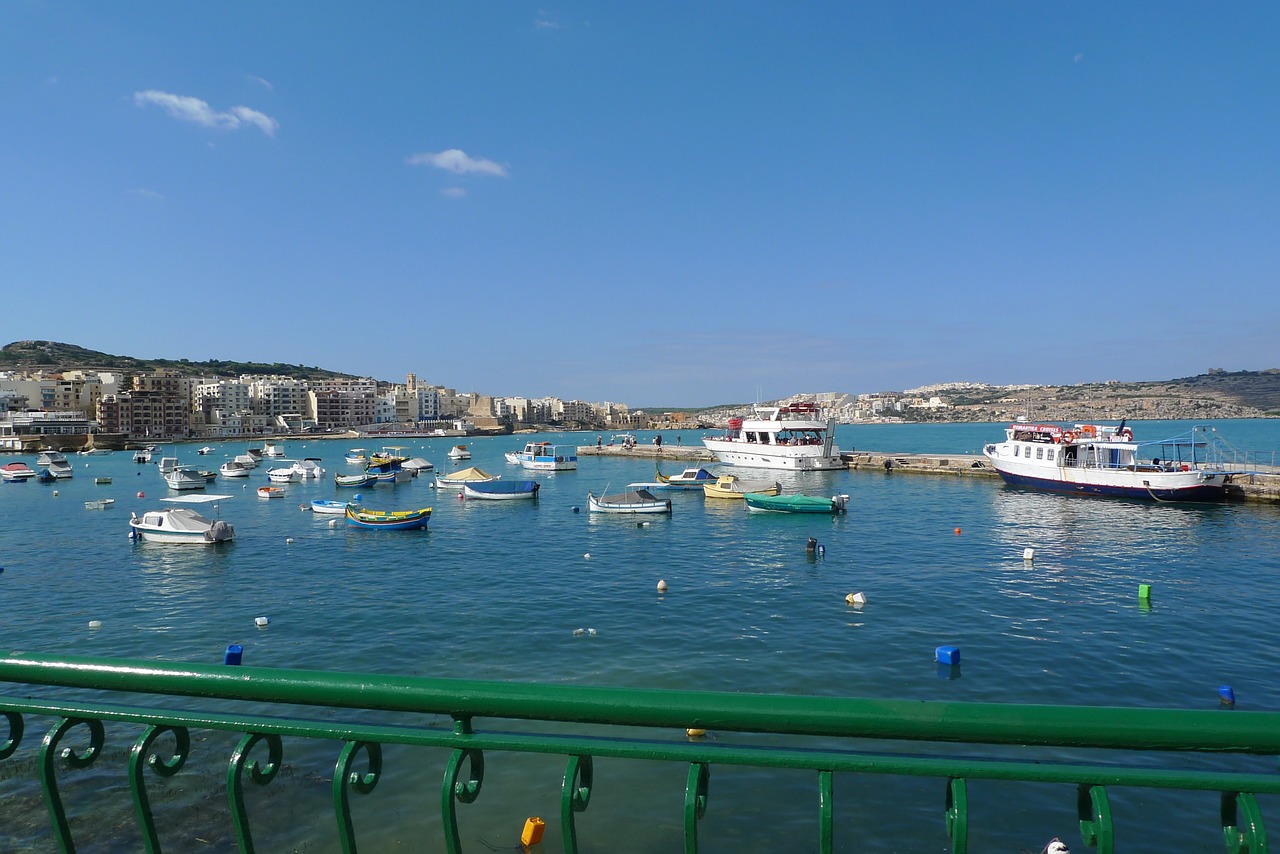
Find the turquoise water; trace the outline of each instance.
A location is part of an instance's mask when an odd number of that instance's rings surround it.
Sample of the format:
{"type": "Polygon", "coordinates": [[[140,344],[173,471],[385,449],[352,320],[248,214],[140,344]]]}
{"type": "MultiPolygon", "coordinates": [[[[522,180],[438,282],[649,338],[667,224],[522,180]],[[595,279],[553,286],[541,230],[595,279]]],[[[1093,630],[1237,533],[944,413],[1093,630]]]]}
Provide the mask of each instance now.
{"type": "MultiPolygon", "coordinates": [[[[135,465],[131,453],[72,458],[76,478],[54,484],[0,485],[0,578],[6,647],[50,653],[219,662],[228,643],[243,644],[245,664],[557,683],[894,698],[1215,709],[1219,685],[1232,685],[1241,709],[1280,710],[1280,629],[1270,617],[1280,605],[1280,507],[1252,505],[1172,506],[1021,492],[988,480],[842,472],[783,477],[786,491],[851,494],[850,513],[838,518],[749,514],[736,502],[706,502],[700,493],[673,493],[674,514],[646,520],[587,514],[586,493],[653,478],[651,461],[582,457],[577,471],[543,474],[537,503],[463,501],[430,488],[431,477],[363,490],[369,507],[435,507],[428,531],[395,533],[354,530],[298,508],[313,498],[350,497],[331,482],[351,441],[285,442],[289,455],[320,457],[329,474],[321,481],[287,485],[284,499],[256,499],[267,465],[246,480],[219,481],[220,515],[236,526],[236,542],[212,549],[136,542],[127,538],[129,511],[154,508],[168,492],[154,465],[135,465]],[[941,643],[962,649],[960,678],[942,678],[932,655],[941,643]],[[116,497],[111,510],[86,511],[84,500],[116,497]],[[1138,607],[1138,584],[1153,585],[1151,608],[1138,607]],[[825,546],[824,558],[805,554],[808,536],[825,546]],[[869,600],[859,611],[843,600],[857,590],[869,600]]],[[[811,849],[816,836],[816,783],[810,775],[713,768],[710,805],[700,833],[707,852],[811,849]]],[[[584,851],[678,851],[684,770],[673,766],[600,762],[593,798],[578,827],[584,851]]],[[[942,782],[850,777],[836,779],[837,847],[870,851],[946,851],[942,782]]],[[[370,849],[439,850],[438,793],[443,753],[388,750],[386,775],[375,792],[357,801],[356,821],[370,849]]],[[[972,850],[1038,850],[1055,834],[1077,847],[1074,788],[974,784],[970,790],[972,850]]],[[[481,799],[460,810],[468,851],[514,845],[525,815],[557,816],[562,760],[491,756],[481,799]]],[[[285,744],[291,772],[267,787],[260,850],[334,851],[327,780],[337,753],[327,744],[285,744]]],[[[1217,801],[1210,796],[1131,791],[1112,795],[1124,851],[1218,851],[1217,801]]],[[[213,735],[176,779],[175,803],[202,807],[180,822],[212,851],[231,850],[220,779],[229,750],[213,735]]],[[[840,445],[880,451],[970,453],[1001,436],[1000,425],[877,425],[839,428],[840,445]]],[[[0,833],[0,849],[52,850],[37,789],[19,777],[0,776],[6,815],[24,815],[0,833]]],[[[1211,422],[1239,449],[1280,448],[1280,421],[1211,422]]],[[[525,476],[501,455],[524,444],[521,436],[471,440],[472,464],[507,477],[525,476]]],[[[126,791],[120,790],[116,824],[98,830],[96,850],[135,850],[126,791]]],[[[188,444],[175,449],[182,461],[215,467],[248,444],[224,442],[203,458],[188,444]]],[[[450,439],[397,441],[448,472],[450,439]]],[[[1185,424],[1134,422],[1140,440],[1184,432],[1185,424]]],[[[94,773],[123,782],[124,760],[107,756],[94,773]]],[[[595,434],[552,434],[552,442],[594,444],[595,434]]],[[[560,846],[549,820],[546,850],[560,846]]],[[[1277,816],[1276,803],[1263,798],[1263,815],[1277,816]]]]}

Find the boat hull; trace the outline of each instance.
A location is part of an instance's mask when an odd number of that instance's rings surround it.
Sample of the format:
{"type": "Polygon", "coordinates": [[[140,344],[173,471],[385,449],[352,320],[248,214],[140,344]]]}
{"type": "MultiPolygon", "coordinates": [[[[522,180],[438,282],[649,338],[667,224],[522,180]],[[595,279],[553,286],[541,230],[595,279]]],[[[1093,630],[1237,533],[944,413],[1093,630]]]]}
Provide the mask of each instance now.
{"type": "Polygon", "coordinates": [[[844,511],[848,496],[841,496],[834,498],[823,498],[801,495],[767,495],[760,493],[747,493],[743,497],[749,510],[795,514],[836,514],[844,511]]]}
{"type": "Polygon", "coordinates": [[[598,498],[589,492],[589,511],[597,513],[628,514],[659,514],[672,512],[672,502],[668,500],[617,502],[609,501],[607,497],[598,498]]]}
{"type": "Polygon", "coordinates": [[[1140,473],[1123,483],[1116,477],[1079,478],[1063,479],[1013,471],[996,464],[995,469],[1007,485],[1016,487],[1071,494],[1165,501],[1214,502],[1225,498],[1225,475],[1193,473],[1170,473],[1142,478],[1140,473]]]}
{"type": "Polygon", "coordinates": [[[536,499],[540,485],[535,481],[492,481],[479,483],[468,483],[463,486],[463,495],[468,499],[491,500],[523,500],[536,499]]]}
{"type": "Polygon", "coordinates": [[[427,527],[432,508],[404,511],[373,511],[348,505],[345,514],[348,525],[359,528],[383,530],[409,530],[427,527]]]}
{"type": "Polygon", "coordinates": [[[344,515],[346,511],[347,503],[341,501],[322,499],[316,499],[311,502],[311,508],[314,513],[329,515],[344,515]]]}
{"type": "Polygon", "coordinates": [[[703,439],[704,446],[715,455],[721,463],[735,466],[800,471],[841,470],[849,467],[841,458],[838,447],[832,445],[830,453],[824,453],[823,445],[776,446],[707,437],[703,439]]]}

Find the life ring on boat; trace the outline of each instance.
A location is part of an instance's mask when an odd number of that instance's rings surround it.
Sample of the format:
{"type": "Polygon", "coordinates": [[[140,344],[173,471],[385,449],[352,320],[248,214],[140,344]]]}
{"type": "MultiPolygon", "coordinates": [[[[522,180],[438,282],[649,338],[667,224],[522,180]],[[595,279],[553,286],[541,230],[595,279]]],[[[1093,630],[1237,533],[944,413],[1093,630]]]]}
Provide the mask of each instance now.
{"type": "Polygon", "coordinates": [[[1132,441],[1133,437],[1132,430],[1126,427],[1119,431],[1118,436],[1123,441],[1132,441]]]}
{"type": "Polygon", "coordinates": [[[1075,441],[1077,437],[1077,433],[1074,431],[1068,431],[1064,434],[1063,439],[1064,443],[1070,443],[1075,441]]]}

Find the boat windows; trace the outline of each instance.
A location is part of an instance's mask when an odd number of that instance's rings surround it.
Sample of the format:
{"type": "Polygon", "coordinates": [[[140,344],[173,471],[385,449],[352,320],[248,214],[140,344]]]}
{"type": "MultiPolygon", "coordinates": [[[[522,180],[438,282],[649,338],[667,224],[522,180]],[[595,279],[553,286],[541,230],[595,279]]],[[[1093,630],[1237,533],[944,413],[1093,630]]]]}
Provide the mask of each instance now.
{"type": "Polygon", "coordinates": [[[1046,458],[1047,460],[1051,461],[1055,459],[1055,449],[1051,447],[1047,449],[1046,458]]]}
{"type": "Polygon", "coordinates": [[[1036,451],[1036,459],[1043,459],[1043,448],[1037,446],[1036,451]]]}

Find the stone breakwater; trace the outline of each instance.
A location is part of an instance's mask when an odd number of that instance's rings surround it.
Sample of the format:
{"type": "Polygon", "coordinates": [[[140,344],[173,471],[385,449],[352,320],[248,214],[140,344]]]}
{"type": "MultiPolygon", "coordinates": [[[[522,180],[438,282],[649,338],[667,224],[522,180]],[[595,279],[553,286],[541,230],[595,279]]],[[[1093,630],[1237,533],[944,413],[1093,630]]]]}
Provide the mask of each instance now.
{"type": "MultiPolygon", "coordinates": [[[[842,454],[850,470],[876,474],[926,475],[986,478],[997,484],[1002,483],[998,474],[982,455],[947,454],[943,455],[897,453],[873,451],[855,451],[842,454]]],[[[697,462],[717,462],[715,456],[705,449],[696,447],[639,445],[629,448],[618,445],[597,447],[593,445],[578,447],[579,456],[609,456],[697,462]]],[[[1235,475],[1226,486],[1229,500],[1280,504],[1280,472],[1264,467],[1251,473],[1235,475]]]]}

